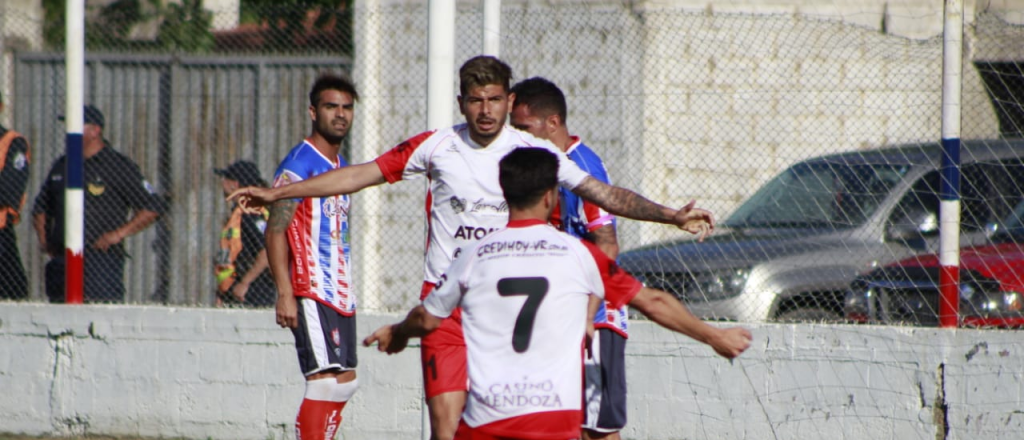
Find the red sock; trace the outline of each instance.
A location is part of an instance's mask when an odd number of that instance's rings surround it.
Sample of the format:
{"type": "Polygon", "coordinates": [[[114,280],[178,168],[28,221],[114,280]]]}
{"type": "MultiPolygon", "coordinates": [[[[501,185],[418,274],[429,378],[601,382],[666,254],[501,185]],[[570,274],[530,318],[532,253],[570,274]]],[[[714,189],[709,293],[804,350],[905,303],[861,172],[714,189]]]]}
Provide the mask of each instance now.
{"type": "Polygon", "coordinates": [[[341,413],[347,402],[327,402],[332,406],[331,411],[328,415],[324,432],[324,440],[333,440],[342,420],[341,413]]]}
{"type": "Polygon", "coordinates": [[[330,427],[332,435],[336,430],[341,418],[339,406],[340,402],[336,402],[317,400],[313,400],[306,398],[301,405],[296,420],[296,432],[297,440],[330,440],[326,435],[330,427]]]}

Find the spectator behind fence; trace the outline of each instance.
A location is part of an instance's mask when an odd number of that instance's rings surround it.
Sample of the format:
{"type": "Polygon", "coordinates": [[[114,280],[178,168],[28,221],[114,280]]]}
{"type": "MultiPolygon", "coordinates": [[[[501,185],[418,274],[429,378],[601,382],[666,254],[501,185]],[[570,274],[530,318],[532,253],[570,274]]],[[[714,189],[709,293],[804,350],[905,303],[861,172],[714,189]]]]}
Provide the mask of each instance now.
{"type": "MultiPolygon", "coordinates": [[[[126,156],[114,150],[103,137],[105,122],[103,114],[94,106],[88,105],[84,107],[83,145],[84,167],[84,277],[83,298],[86,303],[118,303],[124,301],[124,267],[126,255],[123,240],[141,231],[156,220],[164,210],[164,204],[141,174],[139,167],[126,156]]],[[[53,164],[34,203],[33,211],[33,225],[38,235],[41,247],[51,257],[45,268],[45,288],[50,302],[65,302],[65,259],[64,224],[66,156],[61,156],[53,164]]]]}
{"type": "MultiPolygon", "coordinates": [[[[29,170],[28,166],[30,155],[28,141],[19,133],[0,125],[0,299],[25,299],[28,293],[26,276],[19,252],[15,230],[15,225],[20,221],[20,209],[24,203],[29,170]]],[[[4,109],[3,98],[0,94],[0,114],[4,109]]]]}
{"type": "MultiPolygon", "coordinates": [[[[214,271],[217,281],[217,305],[260,307],[268,307],[275,304],[277,295],[272,276],[268,270],[269,265],[264,244],[264,235],[270,211],[265,208],[260,209],[260,213],[246,213],[239,203],[231,202],[231,211],[220,233],[220,248],[216,258],[214,271]]],[[[237,189],[246,186],[268,186],[260,174],[258,167],[252,161],[239,160],[222,169],[214,169],[214,173],[222,177],[222,188],[225,196],[237,189]]]]}

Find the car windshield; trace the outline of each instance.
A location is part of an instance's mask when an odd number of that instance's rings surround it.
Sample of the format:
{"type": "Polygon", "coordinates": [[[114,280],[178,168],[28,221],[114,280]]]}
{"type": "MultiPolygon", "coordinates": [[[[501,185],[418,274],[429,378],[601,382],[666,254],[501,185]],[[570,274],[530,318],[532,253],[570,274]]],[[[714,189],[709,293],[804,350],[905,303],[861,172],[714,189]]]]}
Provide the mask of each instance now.
{"type": "Polygon", "coordinates": [[[1000,223],[1000,228],[992,239],[999,242],[1012,241],[1010,242],[1024,243],[1024,198],[1014,208],[1012,212],[1004,219],[1000,223]]]}
{"type": "Polygon", "coordinates": [[[837,229],[853,227],[861,224],[870,217],[884,198],[906,173],[910,166],[903,165],[860,163],[852,164],[838,161],[827,162],[801,163],[791,167],[767,183],[744,203],[724,222],[724,226],[736,228],[766,227],[777,228],[830,228],[837,229]]]}

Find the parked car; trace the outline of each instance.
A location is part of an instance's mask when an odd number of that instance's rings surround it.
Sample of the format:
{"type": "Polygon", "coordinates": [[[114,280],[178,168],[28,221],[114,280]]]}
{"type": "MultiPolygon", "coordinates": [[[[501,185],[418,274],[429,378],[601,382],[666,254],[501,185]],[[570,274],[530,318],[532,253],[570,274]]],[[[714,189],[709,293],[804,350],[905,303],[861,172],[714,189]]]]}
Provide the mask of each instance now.
{"type": "MultiPolygon", "coordinates": [[[[961,248],[960,257],[959,305],[960,321],[964,326],[977,327],[1024,328],[1024,201],[1021,201],[1008,218],[996,225],[990,244],[961,248]]],[[[847,294],[845,304],[845,317],[856,322],[937,326],[939,322],[939,258],[935,253],[906,259],[875,270],[856,279],[847,294]]]]}
{"type": "MultiPolygon", "coordinates": [[[[791,166],[759,189],[718,226],[716,233],[702,243],[690,239],[649,245],[620,254],[619,264],[650,286],[672,292],[697,315],[705,319],[747,321],[814,321],[843,319],[843,302],[851,281],[863,271],[918,254],[938,251],[938,218],[941,147],[937,144],[915,144],[889,148],[847,152],[808,159],[791,166]]],[[[961,152],[962,172],[962,244],[984,243],[990,225],[1007,214],[1021,196],[1024,185],[1024,140],[999,140],[964,141],[961,152]]]]}

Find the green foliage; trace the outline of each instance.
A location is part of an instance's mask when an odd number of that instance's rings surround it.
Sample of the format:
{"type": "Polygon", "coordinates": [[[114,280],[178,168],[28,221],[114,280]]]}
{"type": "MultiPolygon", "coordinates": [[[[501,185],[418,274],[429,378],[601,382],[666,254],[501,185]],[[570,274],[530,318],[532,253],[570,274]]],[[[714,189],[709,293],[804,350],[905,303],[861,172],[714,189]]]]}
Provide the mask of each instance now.
{"type": "MultiPolygon", "coordinates": [[[[92,51],[149,51],[199,53],[218,51],[295,52],[331,52],[352,55],[352,16],[354,0],[240,0],[240,24],[258,25],[247,34],[216,37],[210,30],[214,14],[202,7],[202,0],[182,0],[170,3],[166,0],[118,0],[102,6],[86,6],[86,49],[92,51]],[[145,24],[159,24],[158,32],[155,39],[132,38],[132,31],[145,24]]],[[[44,37],[47,47],[52,50],[64,50],[66,0],[42,0],[45,13],[44,37]]]]}
{"type": "Polygon", "coordinates": [[[210,11],[203,9],[201,0],[183,0],[181,5],[172,4],[164,9],[162,22],[157,40],[163,49],[188,52],[209,52],[215,45],[213,34],[209,31],[213,15],[210,11]]]}
{"type": "MultiPolygon", "coordinates": [[[[212,13],[202,8],[202,0],[182,0],[181,4],[163,5],[161,0],[119,0],[98,8],[87,6],[86,15],[85,40],[87,50],[123,51],[160,49],[184,52],[207,52],[214,48],[214,39],[209,29],[212,22],[212,13]],[[134,40],[129,35],[136,26],[154,20],[160,22],[158,34],[155,41],[134,40]]],[[[42,0],[45,12],[44,39],[48,47],[53,50],[62,50],[65,44],[66,28],[66,9],[65,0],[42,0]]]]}
{"type": "Polygon", "coordinates": [[[276,32],[274,49],[281,51],[319,49],[342,52],[350,55],[352,50],[352,17],[354,0],[241,0],[240,9],[240,22],[244,24],[258,24],[276,32]]]}

